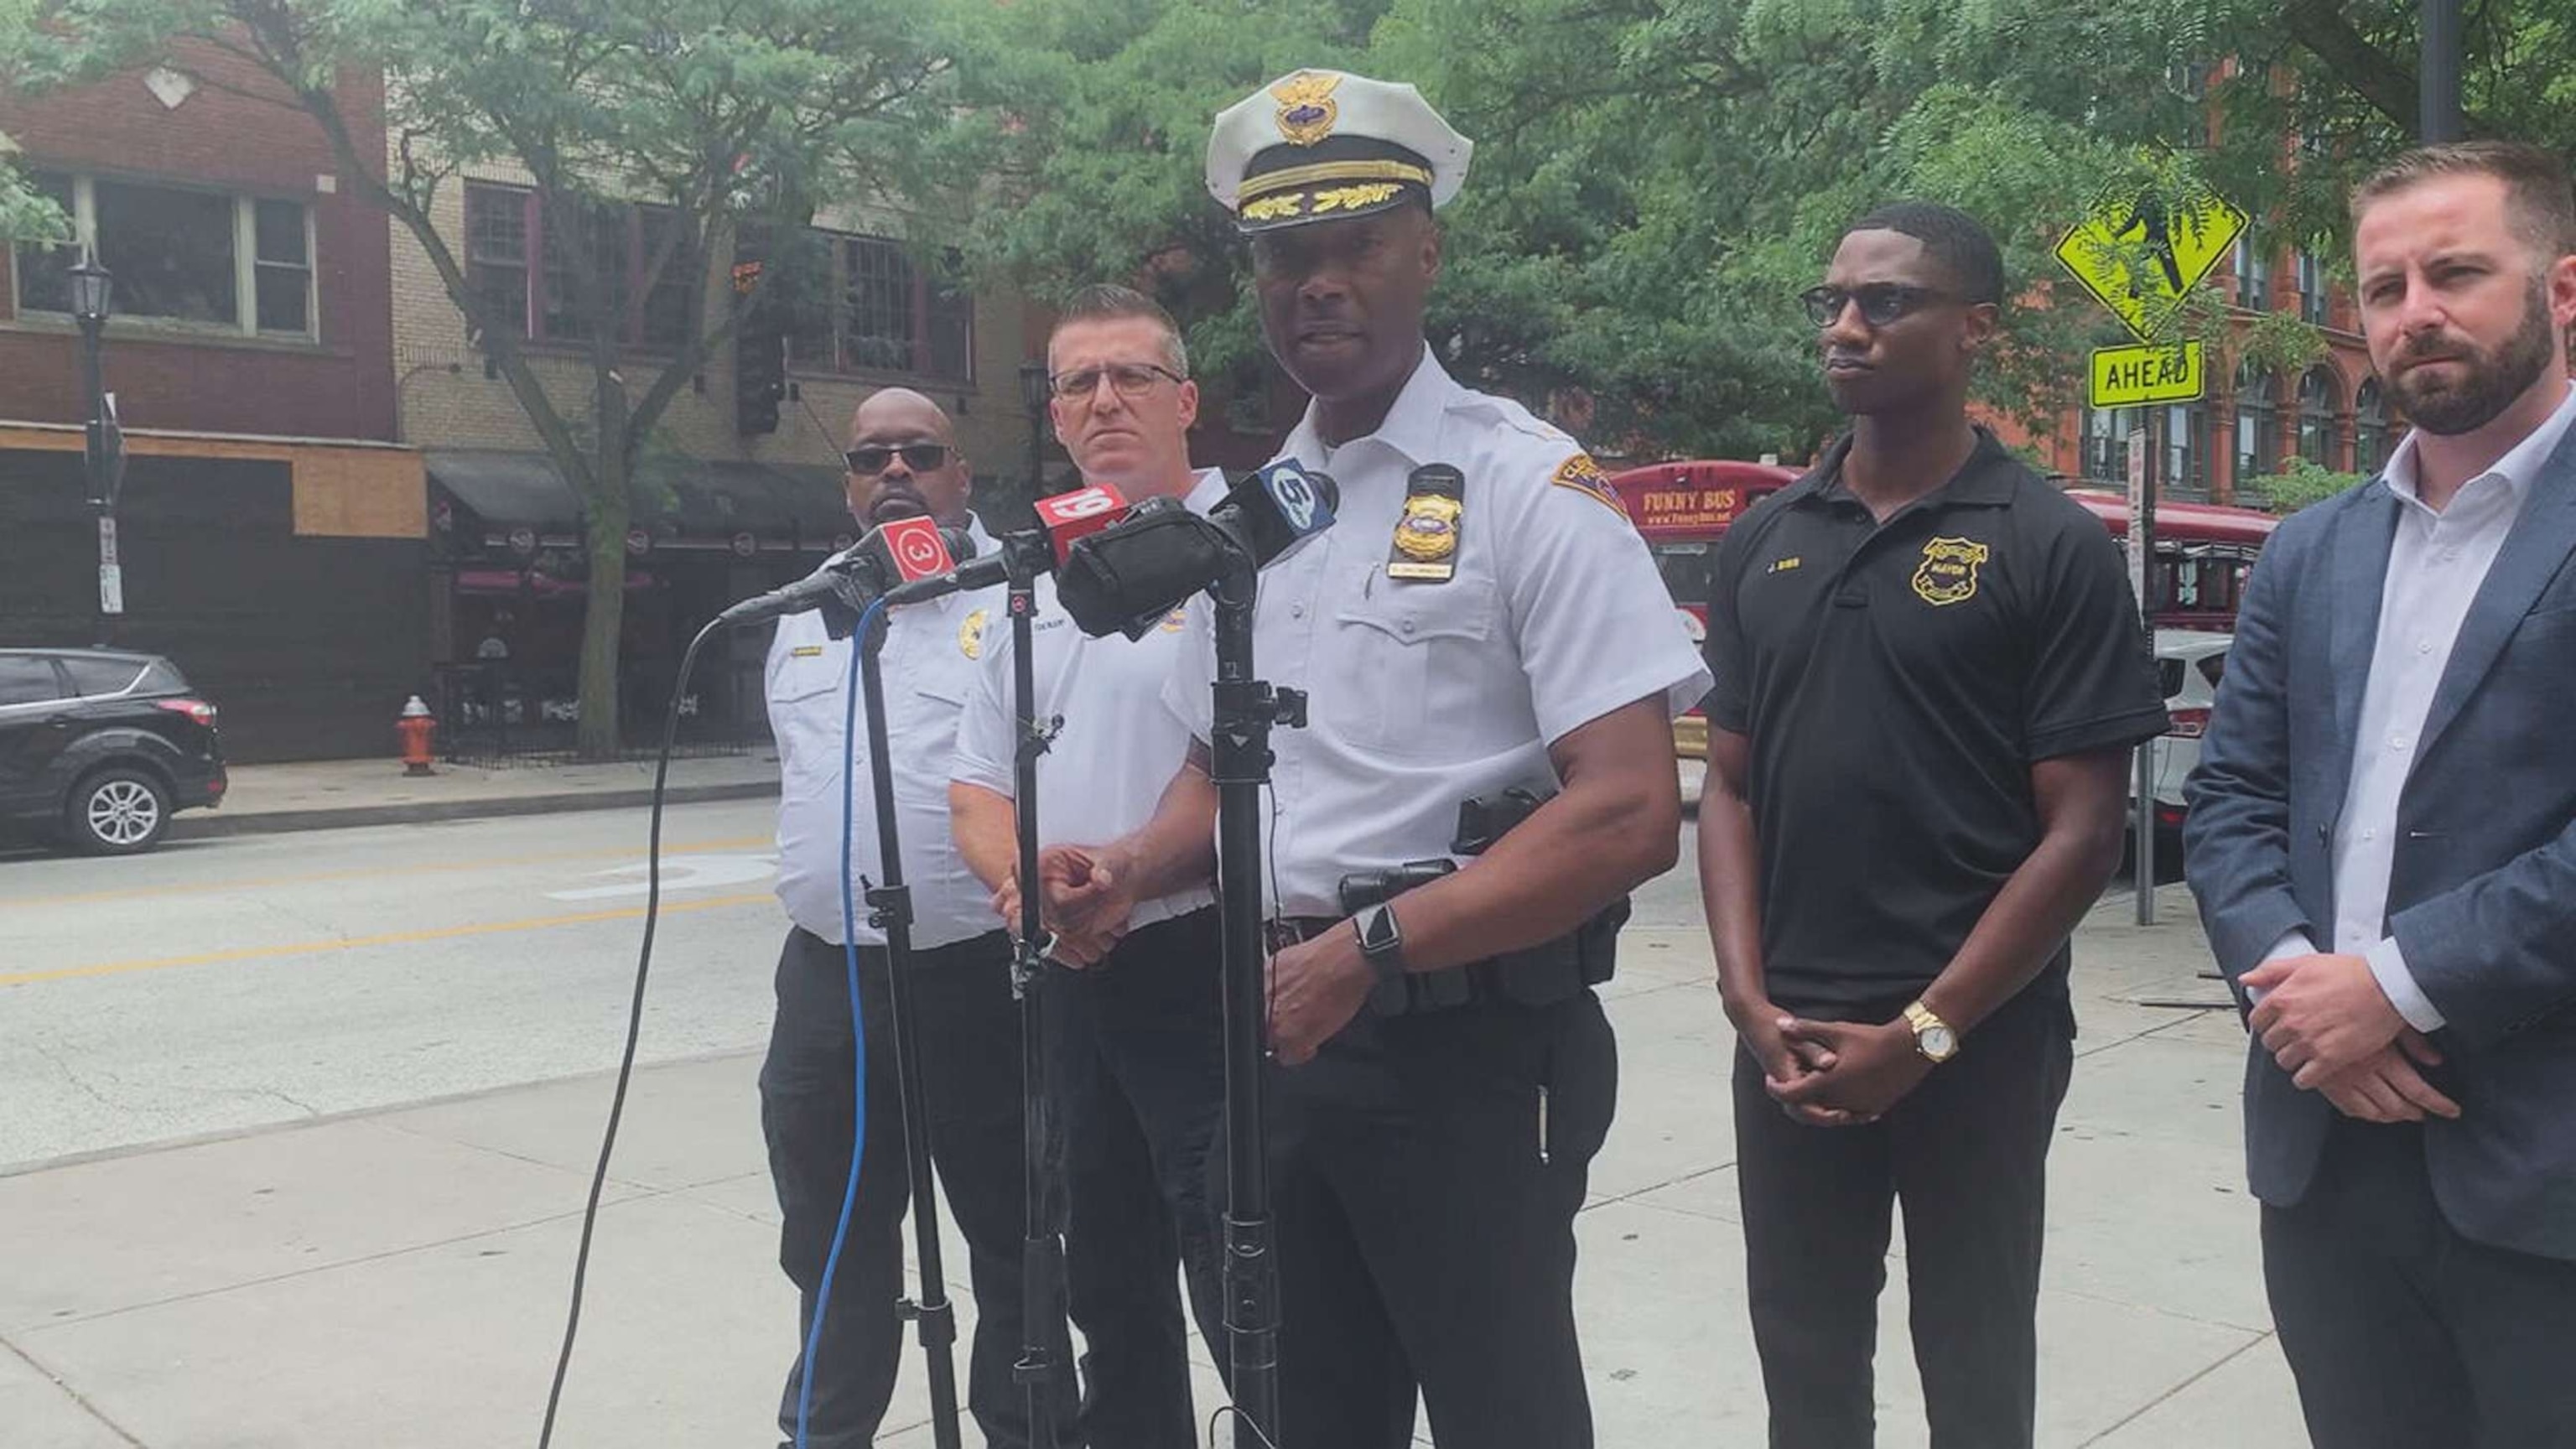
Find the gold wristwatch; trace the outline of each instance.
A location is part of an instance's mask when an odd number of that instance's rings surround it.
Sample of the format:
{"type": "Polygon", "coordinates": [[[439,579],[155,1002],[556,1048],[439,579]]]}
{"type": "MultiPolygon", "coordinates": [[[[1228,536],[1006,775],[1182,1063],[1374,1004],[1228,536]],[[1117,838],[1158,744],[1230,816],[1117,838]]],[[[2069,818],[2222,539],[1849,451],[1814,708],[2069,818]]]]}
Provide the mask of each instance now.
{"type": "Polygon", "coordinates": [[[1958,1035],[1952,1028],[1918,999],[1904,1008],[1904,1018],[1912,1030],[1917,1052],[1928,1061],[1937,1065],[1951,1059],[1958,1050],[1958,1035]]]}

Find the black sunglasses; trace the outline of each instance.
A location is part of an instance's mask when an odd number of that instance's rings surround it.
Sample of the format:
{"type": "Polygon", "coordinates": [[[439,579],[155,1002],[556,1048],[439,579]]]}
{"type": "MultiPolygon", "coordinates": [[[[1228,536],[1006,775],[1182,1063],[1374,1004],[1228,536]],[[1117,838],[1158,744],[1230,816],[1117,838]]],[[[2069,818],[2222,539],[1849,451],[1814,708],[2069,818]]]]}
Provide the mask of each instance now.
{"type": "Polygon", "coordinates": [[[845,451],[844,458],[850,472],[862,476],[872,476],[883,472],[895,456],[900,455],[905,464],[914,472],[927,472],[943,467],[953,451],[947,445],[936,443],[915,443],[892,447],[881,445],[864,445],[845,451]]]}
{"type": "Polygon", "coordinates": [[[1933,289],[1894,283],[1873,283],[1849,289],[1820,284],[1798,295],[1813,324],[1820,328],[1833,326],[1851,303],[1858,303],[1864,323],[1872,327],[1885,327],[1932,302],[1950,299],[1950,294],[1933,289]]]}

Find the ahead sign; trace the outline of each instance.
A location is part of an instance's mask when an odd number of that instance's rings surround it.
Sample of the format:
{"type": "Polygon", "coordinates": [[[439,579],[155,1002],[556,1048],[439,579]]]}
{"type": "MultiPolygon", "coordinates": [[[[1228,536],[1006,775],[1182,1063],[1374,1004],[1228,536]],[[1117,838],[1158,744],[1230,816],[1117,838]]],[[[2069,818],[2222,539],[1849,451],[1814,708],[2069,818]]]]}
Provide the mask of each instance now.
{"type": "Polygon", "coordinates": [[[2205,352],[2202,342],[2190,341],[2172,346],[2132,345],[2096,350],[2091,354],[2089,402],[2096,409],[2199,400],[2205,392],[2205,352]]]}

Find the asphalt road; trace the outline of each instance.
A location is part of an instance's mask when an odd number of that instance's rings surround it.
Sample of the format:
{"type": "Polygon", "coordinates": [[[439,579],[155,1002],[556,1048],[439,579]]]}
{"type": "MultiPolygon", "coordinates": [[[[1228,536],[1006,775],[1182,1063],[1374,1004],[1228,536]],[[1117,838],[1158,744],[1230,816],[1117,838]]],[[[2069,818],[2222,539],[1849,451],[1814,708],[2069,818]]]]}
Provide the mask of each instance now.
{"type": "MultiPolygon", "coordinates": [[[[620,1045],[642,923],[644,811],[608,811],[179,842],[146,857],[102,861],[14,854],[0,870],[0,1165],[463,1093],[611,1067],[620,1045]]],[[[770,893],[772,807],[756,801],[678,807],[667,816],[665,900],[641,1057],[661,1061],[751,1046],[765,1039],[781,915],[770,893]]]]}
{"type": "MultiPolygon", "coordinates": [[[[134,860],[90,860],[15,853],[0,863],[0,1167],[600,1071],[617,1060],[642,926],[644,811],[603,811],[178,842],[134,860]]],[[[665,896],[640,1059],[659,1062],[755,1047],[766,1039],[781,915],[772,895],[772,806],[756,801],[682,806],[667,815],[665,896]]],[[[1699,919],[1685,830],[1685,864],[1639,893],[1636,928],[1695,928],[1699,919]]]]}

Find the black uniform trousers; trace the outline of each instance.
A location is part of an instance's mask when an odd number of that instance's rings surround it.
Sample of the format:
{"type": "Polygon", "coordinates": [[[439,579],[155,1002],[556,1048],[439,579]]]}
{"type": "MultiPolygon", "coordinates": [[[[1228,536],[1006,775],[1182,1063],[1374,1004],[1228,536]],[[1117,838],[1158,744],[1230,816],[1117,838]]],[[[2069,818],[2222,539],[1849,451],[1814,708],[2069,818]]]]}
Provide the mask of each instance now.
{"type": "Polygon", "coordinates": [[[1574,1219],[1616,1106],[1616,1046],[1599,1000],[1589,993],[1536,1009],[1491,999],[1444,1011],[1388,1018],[1365,1010],[1307,1065],[1267,1073],[1282,1315],[1280,1407],[1283,1449],[1403,1449],[1411,1444],[1418,1389],[1437,1443],[1462,1449],[1587,1449],[1595,1442],[1573,1315],[1574,1219]]]}
{"type": "Polygon", "coordinates": [[[2576,1263],[2516,1252],[2464,1239],[2445,1219],[2430,1188],[2421,1124],[2366,1124],[2338,1117],[2309,1191],[2296,1206],[2263,1208],[2262,1238],[2269,1299],[2315,1449],[2424,1449],[2576,1449],[2576,1263]]]}
{"type": "Polygon", "coordinates": [[[1224,1087],[1219,918],[1213,907],[1136,929],[1093,968],[1050,972],[1052,1054],[1068,1169],[1067,1274],[1071,1317],[1084,1335],[1082,1430],[1092,1449],[1196,1449],[1202,1440],[1191,1393],[1188,1336],[1177,1279],[1186,1275],[1192,1305],[1207,1341],[1222,1355],[1222,1235],[1209,1172],[1209,1154],[1222,1125],[1224,1087]]]}
{"type": "MultiPolygon", "coordinates": [[[[912,983],[932,1157],[950,1212],[969,1248],[968,1276],[977,1311],[967,1374],[966,1404],[991,1447],[1028,1445],[1025,1390],[1012,1380],[1023,1332],[1021,1245],[1023,1230],[1020,1031],[1008,938],[998,931],[968,941],[915,952],[912,983]]],[[[798,928],[788,935],[776,976],[778,1010],[760,1080],[764,1135],[782,1217],[780,1265],[800,1290],[799,1359],[789,1372],[779,1414],[782,1443],[793,1444],[800,1388],[809,1367],[801,1358],[845,1191],[855,1123],[853,1043],[843,949],[798,928]]],[[[907,1339],[896,1305],[908,1295],[902,1243],[910,1191],[886,956],[881,948],[860,948],[860,989],[867,1040],[866,1143],[859,1190],[814,1362],[808,1449],[861,1449],[871,1444],[889,1403],[907,1339]]]]}
{"type": "Polygon", "coordinates": [[[1875,1124],[1819,1128],[1793,1122],[1766,1092],[1760,1066],[1739,1047],[1734,1077],[1735,1123],[1751,1317],[1765,1382],[1773,1449],[1869,1449],[1874,1433],[1872,1362],[1894,1201],[1902,1201],[1913,1342],[1935,1449],[2026,1449],[2033,1443],[2036,1381],[2035,1313],[2041,1266],[2046,1154],[2071,1071],[2073,1019],[2063,998],[2025,991],[1962,1039],[1961,1048],[1875,1124]]]}

